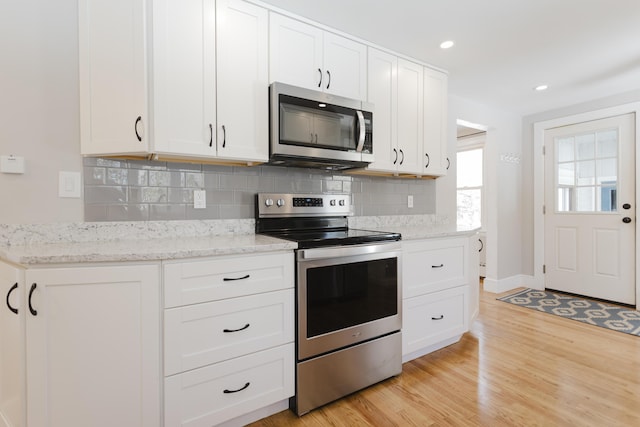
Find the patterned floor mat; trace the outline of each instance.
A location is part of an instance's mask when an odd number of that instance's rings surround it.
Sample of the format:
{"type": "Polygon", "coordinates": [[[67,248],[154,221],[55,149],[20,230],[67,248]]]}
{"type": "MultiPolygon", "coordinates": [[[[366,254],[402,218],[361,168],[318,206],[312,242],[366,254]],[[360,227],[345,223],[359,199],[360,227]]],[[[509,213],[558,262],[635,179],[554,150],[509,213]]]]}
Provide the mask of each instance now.
{"type": "Polygon", "coordinates": [[[548,313],[597,326],[633,335],[640,336],[640,311],[616,306],[598,301],[574,296],[551,292],[531,289],[527,289],[498,299],[498,300],[548,313]]]}

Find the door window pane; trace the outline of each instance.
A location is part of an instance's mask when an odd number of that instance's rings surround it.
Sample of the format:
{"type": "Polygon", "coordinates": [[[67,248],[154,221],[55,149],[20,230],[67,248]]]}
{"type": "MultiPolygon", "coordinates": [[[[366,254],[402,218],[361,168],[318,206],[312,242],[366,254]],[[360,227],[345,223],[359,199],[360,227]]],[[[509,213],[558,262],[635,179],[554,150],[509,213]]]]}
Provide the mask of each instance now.
{"type": "Polygon", "coordinates": [[[554,140],[556,157],[556,174],[555,181],[557,197],[556,202],[556,212],[612,212],[617,210],[618,158],[618,132],[614,129],[558,138],[554,140]]]}
{"type": "Polygon", "coordinates": [[[575,185],[575,176],[574,167],[575,167],[574,163],[567,163],[563,164],[558,164],[558,185],[568,185],[572,186],[575,185]]]}
{"type": "Polygon", "coordinates": [[[595,184],[595,161],[585,161],[576,163],[577,181],[577,185],[591,185],[595,184]]]}
{"type": "Polygon", "coordinates": [[[576,211],[581,212],[593,212],[595,205],[595,187],[580,187],[576,189],[576,211]]]}
{"type": "Polygon", "coordinates": [[[572,162],[574,159],[574,140],[571,136],[571,138],[560,138],[556,141],[557,151],[557,162],[572,162]]]}
{"type": "Polygon", "coordinates": [[[584,135],[576,136],[576,142],[577,160],[587,160],[595,158],[595,135],[593,134],[584,135]]]}

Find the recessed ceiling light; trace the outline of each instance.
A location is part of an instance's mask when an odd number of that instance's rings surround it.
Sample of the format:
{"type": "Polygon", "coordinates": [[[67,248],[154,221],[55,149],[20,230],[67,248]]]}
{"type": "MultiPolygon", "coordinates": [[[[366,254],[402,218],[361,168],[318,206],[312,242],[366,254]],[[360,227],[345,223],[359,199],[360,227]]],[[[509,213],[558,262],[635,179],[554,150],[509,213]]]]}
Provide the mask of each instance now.
{"type": "Polygon", "coordinates": [[[539,85],[535,87],[534,90],[539,91],[543,91],[549,88],[548,87],[547,85],[539,85]]]}
{"type": "Polygon", "coordinates": [[[446,41],[445,41],[440,44],[440,48],[444,49],[448,49],[452,47],[454,44],[454,42],[450,40],[446,41]]]}

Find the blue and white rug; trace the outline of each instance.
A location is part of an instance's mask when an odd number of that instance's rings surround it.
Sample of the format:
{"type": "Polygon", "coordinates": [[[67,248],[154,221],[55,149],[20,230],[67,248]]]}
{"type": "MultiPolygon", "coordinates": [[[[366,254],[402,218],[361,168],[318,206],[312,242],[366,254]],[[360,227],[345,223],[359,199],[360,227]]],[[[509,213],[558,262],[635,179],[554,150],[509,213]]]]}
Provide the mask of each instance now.
{"type": "Polygon", "coordinates": [[[612,305],[598,301],[569,295],[531,289],[524,290],[498,299],[502,301],[548,313],[589,324],[613,330],[633,335],[640,336],[640,311],[612,305]]]}

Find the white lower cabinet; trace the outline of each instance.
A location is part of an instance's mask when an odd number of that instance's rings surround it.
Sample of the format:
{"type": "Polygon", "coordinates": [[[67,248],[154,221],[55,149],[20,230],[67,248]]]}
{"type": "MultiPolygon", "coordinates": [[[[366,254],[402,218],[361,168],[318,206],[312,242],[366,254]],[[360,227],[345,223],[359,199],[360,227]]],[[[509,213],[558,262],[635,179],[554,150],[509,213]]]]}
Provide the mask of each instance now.
{"type": "Polygon", "coordinates": [[[279,291],[169,309],[165,311],[164,374],[170,375],[278,345],[285,342],[291,342],[294,338],[294,311],[292,302],[294,298],[293,288],[279,291]]]}
{"type": "Polygon", "coordinates": [[[423,295],[408,299],[404,302],[403,313],[403,356],[424,350],[435,350],[434,346],[452,339],[456,342],[467,329],[468,321],[468,286],[463,286],[443,291],[423,295]]]}
{"type": "Polygon", "coordinates": [[[294,391],[294,343],[284,345],[239,357],[169,377],[165,379],[165,426],[180,426],[199,427],[212,426],[274,403],[292,396],[294,391]]]}
{"type": "Polygon", "coordinates": [[[26,426],[81,427],[144,426],[155,427],[160,425],[160,279],[159,263],[149,265],[121,265],[48,268],[29,268],[25,270],[25,282],[20,309],[25,315],[26,426]]]}
{"type": "Polygon", "coordinates": [[[210,426],[219,424],[286,400],[294,394],[294,263],[292,251],[261,254],[224,256],[164,263],[165,308],[164,313],[164,420],[165,426],[210,426]]]}
{"type": "Polygon", "coordinates": [[[25,418],[25,397],[26,387],[25,383],[24,324],[23,300],[22,295],[24,287],[24,271],[11,265],[0,262],[0,296],[2,302],[0,306],[0,427],[22,427],[26,425],[25,418]]]}
{"type": "Polygon", "coordinates": [[[472,252],[470,241],[476,237],[460,237],[453,237],[403,241],[403,363],[456,342],[468,331],[473,314],[477,312],[477,300],[477,282],[473,280],[472,262],[477,259],[477,254],[472,252]]]}

